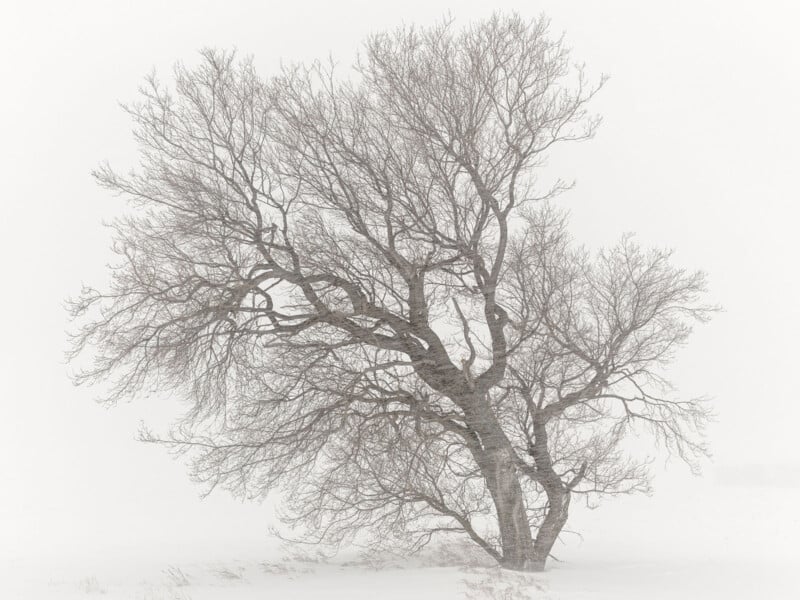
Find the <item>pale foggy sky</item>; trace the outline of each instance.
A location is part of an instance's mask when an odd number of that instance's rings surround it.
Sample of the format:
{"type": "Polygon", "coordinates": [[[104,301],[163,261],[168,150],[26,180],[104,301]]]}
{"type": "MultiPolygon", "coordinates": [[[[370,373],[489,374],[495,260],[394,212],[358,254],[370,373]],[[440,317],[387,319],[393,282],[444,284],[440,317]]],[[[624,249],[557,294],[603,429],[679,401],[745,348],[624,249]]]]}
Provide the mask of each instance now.
{"type": "Polygon", "coordinates": [[[280,62],[335,56],[346,66],[364,35],[405,21],[428,25],[449,11],[459,20],[486,16],[495,8],[550,15],[554,34],[563,31],[576,59],[585,62],[590,75],[610,74],[611,79],[592,106],[606,119],[594,141],[560,148],[550,163],[550,174],[577,179],[577,187],[557,201],[571,210],[574,236],[591,244],[614,242],[623,232],[636,232],[641,243],[674,247],[679,264],[709,272],[713,300],[726,308],[711,324],[700,328],[676,363],[673,379],[685,395],[713,395],[719,418],[709,437],[717,462],[734,480],[744,465],[772,465],[766,485],[799,464],[796,433],[800,412],[794,381],[799,328],[797,171],[800,157],[800,49],[795,29],[800,13],[791,2],[469,2],[231,2],[28,2],[5,8],[0,18],[2,52],[0,142],[3,201],[0,223],[3,335],[0,353],[2,416],[0,423],[0,556],[43,551],[60,554],[81,549],[127,551],[146,546],[164,547],[213,540],[222,555],[236,544],[259,544],[271,512],[264,506],[239,504],[220,493],[201,503],[179,464],[170,461],[163,450],[133,442],[140,418],[161,425],[173,409],[155,397],[108,411],[92,403],[95,391],[71,387],[63,361],[66,321],[62,300],[78,291],[81,281],[101,283],[110,253],[101,220],[116,215],[123,205],[94,184],[88,173],[103,159],[125,169],[136,160],[129,123],[116,103],[133,99],[141,78],[155,66],[166,79],[175,60],[194,61],[201,46],[237,47],[242,54],[253,54],[264,75],[280,62]]]}

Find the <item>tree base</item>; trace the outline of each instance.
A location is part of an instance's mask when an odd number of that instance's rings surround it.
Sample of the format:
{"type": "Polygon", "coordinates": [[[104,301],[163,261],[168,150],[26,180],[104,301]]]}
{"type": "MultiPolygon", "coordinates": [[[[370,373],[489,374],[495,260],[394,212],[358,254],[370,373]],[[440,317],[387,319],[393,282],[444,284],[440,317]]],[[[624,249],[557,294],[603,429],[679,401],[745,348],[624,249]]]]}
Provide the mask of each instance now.
{"type": "Polygon", "coordinates": [[[543,572],[545,569],[545,561],[530,560],[518,561],[504,561],[500,563],[500,566],[505,569],[520,572],[543,572]]]}

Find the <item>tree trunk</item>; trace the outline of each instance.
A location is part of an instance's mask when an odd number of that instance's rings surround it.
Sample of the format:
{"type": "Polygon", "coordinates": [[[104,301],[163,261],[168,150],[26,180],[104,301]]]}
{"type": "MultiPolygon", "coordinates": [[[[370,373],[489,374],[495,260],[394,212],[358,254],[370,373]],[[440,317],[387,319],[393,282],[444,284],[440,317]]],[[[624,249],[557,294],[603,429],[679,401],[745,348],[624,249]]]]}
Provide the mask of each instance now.
{"type": "Polygon", "coordinates": [[[478,444],[472,448],[473,455],[481,470],[494,503],[498,521],[501,550],[501,566],[510,569],[524,571],[533,570],[534,545],[522,489],[511,446],[494,414],[489,406],[478,401],[471,404],[472,411],[468,411],[468,419],[474,431],[478,433],[480,440],[478,444]]]}
{"type": "Polygon", "coordinates": [[[502,554],[501,565],[509,569],[524,571],[543,571],[551,551],[567,520],[570,501],[570,494],[550,466],[550,474],[541,482],[548,497],[548,504],[546,514],[534,540],[528,519],[518,473],[510,449],[506,448],[485,448],[478,462],[482,470],[495,505],[498,521],[502,554]]]}
{"type": "Polygon", "coordinates": [[[546,422],[534,415],[533,426],[535,441],[531,450],[539,477],[539,481],[548,497],[548,504],[545,517],[537,533],[533,550],[533,569],[539,571],[544,570],[546,562],[554,544],[567,520],[570,500],[570,490],[565,486],[553,467],[548,446],[548,437],[546,427],[546,422]]]}
{"type": "Polygon", "coordinates": [[[533,569],[534,544],[526,511],[523,494],[516,469],[509,451],[502,449],[489,452],[489,463],[484,472],[490,492],[494,501],[497,514],[502,551],[502,566],[509,569],[526,571],[533,569]]]}
{"type": "Polygon", "coordinates": [[[567,520],[570,500],[569,492],[560,487],[546,490],[548,497],[548,505],[545,518],[537,533],[533,548],[533,571],[543,571],[546,563],[554,544],[567,520]]]}

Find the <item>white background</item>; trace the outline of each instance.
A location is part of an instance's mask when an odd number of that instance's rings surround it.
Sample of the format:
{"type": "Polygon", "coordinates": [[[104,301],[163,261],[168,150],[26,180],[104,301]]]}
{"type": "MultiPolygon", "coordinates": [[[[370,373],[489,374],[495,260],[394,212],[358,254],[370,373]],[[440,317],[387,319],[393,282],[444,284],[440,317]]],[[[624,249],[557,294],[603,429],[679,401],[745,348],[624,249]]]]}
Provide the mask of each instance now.
{"type": "MultiPolygon", "coordinates": [[[[97,391],[72,387],[63,358],[67,320],[62,301],[77,292],[82,281],[102,284],[109,254],[107,232],[100,223],[118,213],[124,204],[97,187],[88,173],[103,159],[126,170],[136,159],[128,119],[116,103],[134,99],[140,79],[154,67],[167,79],[174,61],[194,62],[201,46],[234,47],[253,56],[264,74],[286,61],[336,57],[347,65],[365,34],[404,22],[429,24],[449,10],[459,21],[486,16],[494,9],[515,9],[530,17],[544,11],[594,77],[607,72],[612,77],[592,107],[605,117],[595,141],[561,148],[549,164],[553,174],[577,179],[577,187],[557,201],[571,210],[574,236],[592,245],[615,241],[623,232],[636,232],[641,243],[674,247],[679,264],[708,271],[713,299],[726,309],[698,331],[675,365],[672,378],[684,395],[713,395],[718,416],[708,435],[715,459],[706,464],[705,480],[692,479],[676,461],[657,477],[654,499],[610,500],[607,508],[577,518],[595,533],[585,544],[606,536],[634,544],[652,523],[673,524],[680,508],[682,526],[700,527],[729,503],[725,519],[706,531],[709,551],[747,542],[762,515],[782,509],[789,519],[756,534],[760,544],[796,557],[794,539],[800,527],[787,500],[765,506],[746,501],[753,490],[769,488],[795,494],[800,483],[798,369],[799,298],[798,175],[800,128],[800,51],[794,2],[508,2],[442,2],[438,0],[381,2],[192,2],[27,2],[5,7],[0,15],[0,318],[0,556],[100,554],[121,556],[142,550],[213,548],[221,557],[261,546],[271,515],[270,505],[242,504],[220,492],[201,502],[181,467],[162,450],[133,441],[140,419],[160,425],[176,410],[168,398],[153,398],[107,410],[92,402],[97,391]],[[713,502],[704,501],[704,486],[714,486],[713,502]]],[[[678,543],[675,530],[661,539],[678,543]]]]}

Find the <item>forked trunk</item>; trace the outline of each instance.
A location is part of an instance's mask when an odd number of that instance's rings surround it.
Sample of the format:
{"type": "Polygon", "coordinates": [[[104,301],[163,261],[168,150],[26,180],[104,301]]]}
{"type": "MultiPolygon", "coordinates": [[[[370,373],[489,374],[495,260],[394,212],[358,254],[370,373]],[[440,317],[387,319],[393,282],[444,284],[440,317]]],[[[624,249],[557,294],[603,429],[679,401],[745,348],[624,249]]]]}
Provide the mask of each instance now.
{"type": "Polygon", "coordinates": [[[505,568],[523,571],[539,571],[543,570],[554,544],[567,520],[570,497],[569,491],[553,468],[549,453],[545,423],[537,420],[534,424],[535,444],[531,450],[539,477],[539,482],[544,488],[548,498],[547,512],[534,541],[526,509],[520,478],[512,448],[502,429],[490,409],[485,405],[475,401],[474,411],[469,414],[472,419],[471,424],[480,437],[480,444],[473,447],[473,454],[483,474],[495,506],[499,527],[501,551],[500,563],[505,568]]]}
{"type": "Polygon", "coordinates": [[[500,538],[500,557],[495,556],[503,567],[515,570],[532,570],[534,546],[523,493],[513,455],[513,451],[499,423],[489,407],[478,399],[472,399],[467,416],[471,426],[479,435],[479,441],[472,448],[473,455],[483,475],[494,504],[497,516],[500,538]]]}
{"type": "Polygon", "coordinates": [[[495,505],[500,535],[501,553],[500,563],[505,568],[523,571],[542,571],[557,539],[567,520],[570,501],[570,494],[557,477],[554,472],[542,482],[548,497],[548,504],[545,517],[534,540],[532,535],[518,473],[510,450],[505,448],[484,450],[479,462],[495,505]]]}

